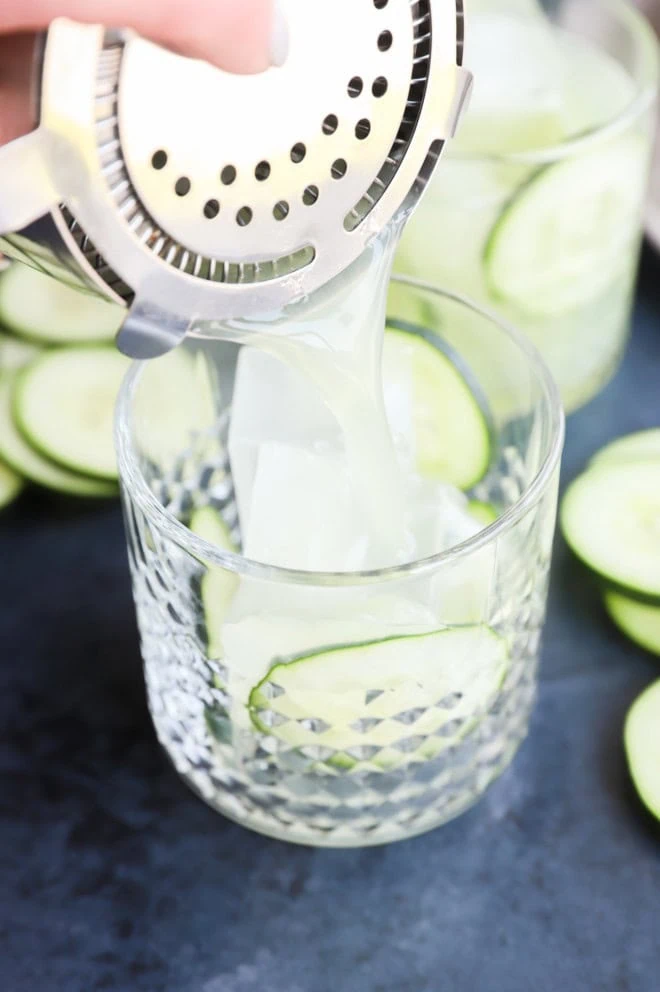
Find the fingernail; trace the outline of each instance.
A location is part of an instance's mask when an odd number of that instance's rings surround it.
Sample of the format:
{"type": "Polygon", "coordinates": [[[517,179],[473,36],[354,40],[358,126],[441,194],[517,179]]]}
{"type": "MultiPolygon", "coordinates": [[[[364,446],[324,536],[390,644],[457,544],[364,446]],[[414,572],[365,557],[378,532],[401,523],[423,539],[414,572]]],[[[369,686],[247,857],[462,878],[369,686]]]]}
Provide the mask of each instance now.
{"type": "Polygon", "coordinates": [[[282,5],[281,0],[274,0],[273,9],[273,17],[271,37],[270,57],[272,66],[281,67],[287,59],[289,48],[289,32],[288,21],[282,5]]]}

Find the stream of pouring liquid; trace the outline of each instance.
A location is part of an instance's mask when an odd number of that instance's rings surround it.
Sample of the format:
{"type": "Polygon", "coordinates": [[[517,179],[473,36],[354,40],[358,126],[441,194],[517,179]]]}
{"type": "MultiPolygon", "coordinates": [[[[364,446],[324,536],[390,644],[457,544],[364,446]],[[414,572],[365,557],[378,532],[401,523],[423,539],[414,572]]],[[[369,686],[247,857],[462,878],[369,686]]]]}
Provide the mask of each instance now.
{"type": "Polygon", "coordinates": [[[268,319],[231,321],[213,326],[213,335],[267,351],[307,379],[337,422],[342,433],[351,482],[358,507],[369,528],[369,567],[385,567],[405,561],[409,553],[405,522],[405,480],[399,464],[385,410],[382,375],[382,355],[388,288],[395,253],[403,225],[394,222],[378,236],[357,261],[332,281],[307,298],[289,306],[283,314],[268,319]]]}

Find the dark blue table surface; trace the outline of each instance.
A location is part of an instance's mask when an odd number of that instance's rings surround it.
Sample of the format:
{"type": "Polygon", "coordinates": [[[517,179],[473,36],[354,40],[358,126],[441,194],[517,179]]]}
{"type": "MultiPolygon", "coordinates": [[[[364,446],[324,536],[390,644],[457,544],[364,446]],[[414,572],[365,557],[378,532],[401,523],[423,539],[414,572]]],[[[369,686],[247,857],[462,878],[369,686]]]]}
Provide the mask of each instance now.
{"type": "MultiPolygon", "coordinates": [[[[610,626],[584,574],[558,539],[540,697],[531,734],[516,762],[476,809],[438,832],[398,845],[361,851],[318,851],[296,848],[250,834],[210,811],[185,789],[158,750],[146,710],[118,506],[81,506],[30,493],[0,519],[0,711],[2,776],[0,786],[0,992],[403,992],[656,992],[660,987],[660,832],[645,818],[630,791],[621,748],[622,721],[629,703],[660,671],[660,664],[627,642],[610,626]]],[[[564,475],[570,481],[593,451],[614,435],[660,423],[660,260],[645,257],[633,341],[620,374],[601,396],[569,422],[564,475]]]]}

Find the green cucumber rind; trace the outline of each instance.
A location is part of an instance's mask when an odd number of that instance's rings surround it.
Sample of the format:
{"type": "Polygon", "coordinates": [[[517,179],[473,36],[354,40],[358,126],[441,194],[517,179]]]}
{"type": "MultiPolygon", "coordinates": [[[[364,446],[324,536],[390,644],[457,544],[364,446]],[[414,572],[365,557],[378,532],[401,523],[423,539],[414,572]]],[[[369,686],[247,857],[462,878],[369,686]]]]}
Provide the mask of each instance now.
{"type": "MultiPolygon", "coordinates": [[[[240,581],[237,575],[211,564],[201,577],[199,584],[199,593],[202,605],[207,658],[218,659],[224,656],[223,629],[225,618],[240,581]]],[[[236,552],[237,548],[230,529],[219,511],[210,505],[193,510],[188,528],[199,537],[223,550],[236,552]]],[[[217,684],[215,688],[223,688],[217,684]]]]}
{"type": "MultiPolygon", "coordinates": [[[[15,263],[0,275],[0,324],[16,336],[29,343],[42,346],[103,346],[112,342],[121,323],[121,311],[118,305],[107,301],[85,289],[80,284],[64,284],[62,280],[46,269],[36,267],[37,263],[31,259],[30,265],[22,262],[15,263]],[[14,301],[7,305],[7,295],[16,293],[16,281],[25,281],[25,290],[30,290],[29,280],[33,280],[32,294],[40,292],[39,281],[50,280],[55,284],[55,293],[71,293],[72,307],[75,299],[81,308],[91,303],[91,311],[88,317],[90,328],[97,328],[89,331],[54,334],[51,327],[44,324],[40,326],[22,319],[14,301]],[[111,313],[112,317],[99,333],[98,327],[99,319],[106,319],[111,313]],[[107,315],[104,310],[104,306],[108,307],[107,315]]],[[[72,319],[72,325],[79,320],[78,316],[72,319]]],[[[55,319],[62,321],[61,314],[55,319]]]]}
{"type": "Polygon", "coordinates": [[[655,681],[634,701],[627,714],[623,732],[624,746],[630,775],[640,800],[651,815],[660,821],[660,681],[655,681]],[[650,753],[646,751],[646,741],[642,744],[643,752],[638,748],[638,735],[646,736],[645,729],[652,721],[656,736],[648,746],[652,749],[650,753]],[[647,781],[646,772],[641,773],[641,765],[645,767],[653,761],[652,782],[647,781]],[[647,716],[650,709],[652,720],[647,716]]]}
{"type": "Polygon", "coordinates": [[[598,569],[584,554],[580,547],[580,540],[568,520],[571,508],[571,501],[576,489],[588,476],[605,475],[609,471],[618,467],[630,467],[649,464],[660,464],[657,459],[642,459],[610,462],[594,465],[575,478],[564,493],[559,512],[559,526],[564,539],[575,556],[597,581],[603,590],[611,590],[638,602],[650,605],[660,605],[660,578],[657,588],[643,588],[621,580],[618,576],[598,569]]]}
{"type": "Polygon", "coordinates": [[[632,461],[651,460],[655,458],[660,459],[660,428],[647,428],[615,438],[598,451],[589,461],[589,468],[611,464],[625,460],[632,461]]]}
{"type": "Polygon", "coordinates": [[[648,652],[660,656],[660,606],[643,602],[627,597],[616,591],[610,589],[606,591],[603,598],[605,608],[610,618],[617,628],[630,640],[648,652]]]}
{"type": "MultiPolygon", "coordinates": [[[[533,208],[524,201],[537,194],[541,183],[551,182],[561,172],[583,168],[585,178],[588,174],[588,166],[592,164],[591,175],[598,166],[598,160],[605,161],[606,169],[617,162],[617,155],[623,162],[622,169],[632,163],[644,166],[644,145],[638,135],[626,135],[608,146],[606,157],[599,151],[595,166],[589,159],[593,152],[574,158],[563,158],[557,161],[541,165],[534,169],[512,193],[503,206],[488,235],[482,254],[484,273],[487,289],[492,298],[499,303],[513,306],[520,312],[535,318],[548,318],[557,317],[570,312],[590,301],[607,285],[607,281],[597,275],[603,271],[603,264],[593,266],[597,278],[589,283],[592,288],[581,297],[574,294],[557,307],[556,299],[561,299],[561,294],[555,294],[555,305],[538,306],[538,293],[528,293],[525,300],[519,292],[504,289],[496,275],[498,253],[511,235],[507,229],[521,211],[532,213],[533,208]]],[[[643,182],[643,175],[636,176],[627,170],[619,186],[626,189],[636,187],[639,181],[643,182]]],[[[634,236],[636,216],[634,204],[631,200],[630,207],[630,237],[634,236]]],[[[626,250],[622,242],[620,251],[611,255],[612,270],[616,270],[621,253],[626,250]]],[[[556,196],[547,195],[547,202],[556,201],[556,196]]],[[[504,269],[512,271],[514,266],[506,265],[504,269]]],[[[572,283],[580,282],[578,273],[572,283]]],[[[528,228],[533,228],[533,216],[528,228]]]]}
{"type": "Polygon", "coordinates": [[[17,499],[24,487],[24,479],[11,467],[0,461],[0,510],[4,509],[17,499]]]}
{"type": "MultiPolygon", "coordinates": [[[[469,371],[464,368],[459,355],[439,337],[431,332],[421,330],[404,322],[388,320],[386,336],[411,339],[417,349],[426,348],[435,362],[442,361],[446,372],[451,372],[454,376],[472,410],[476,413],[475,425],[478,421],[480,435],[479,446],[481,457],[472,459],[474,463],[467,472],[463,463],[459,465],[458,459],[450,471],[446,473],[431,471],[423,462],[419,467],[420,475],[445,481],[467,492],[480,483],[487,474],[493,461],[494,443],[494,430],[486,403],[477,384],[471,382],[469,371]]],[[[442,430],[442,425],[438,425],[438,431],[442,430]]]]}
{"type": "Polygon", "coordinates": [[[493,504],[484,502],[479,500],[470,500],[467,506],[467,511],[485,528],[490,526],[497,521],[500,515],[493,504]]]}
{"type": "Polygon", "coordinates": [[[508,224],[512,211],[520,209],[519,202],[544,174],[549,170],[553,169],[554,163],[541,165],[535,168],[528,175],[511,193],[505,201],[486,238],[482,253],[483,267],[487,290],[492,299],[505,305],[511,302],[507,294],[503,293],[492,277],[492,264],[499,240],[508,224]]]}
{"type": "MultiPolygon", "coordinates": [[[[269,699],[263,690],[267,683],[276,678],[276,674],[279,670],[307,664],[331,654],[359,651],[394,643],[409,643],[414,640],[425,639],[451,635],[464,628],[442,628],[438,630],[423,632],[418,634],[396,635],[374,640],[323,646],[312,652],[307,652],[288,658],[275,659],[265,676],[251,691],[248,698],[248,711],[253,725],[258,732],[266,736],[273,736],[274,732],[272,728],[263,723],[259,716],[260,710],[269,708],[269,699]]],[[[487,634],[502,646],[501,671],[495,688],[496,692],[500,691],[506,680],[510,665],[510,660],[504,638],[491,628],[486,626],[476,626],[468,629],[487,634]]],[[[339,770],[349,771],[360,763],[344,751],[339,750],[327,763],[339,770]]],[[[420,749],[420,756],[427,761],[436,756],[446,747],[456,741],[440,742],[429,738],[425,752],[420,749]]],[[[479,721],[476,719],[467,721],[456,739],[461,739],[471,732],[479,721]]],[[[383,763],[383,771],[389,767],[388,763],[383,763]]],[[[402,756],[399,765],[407,760],[402,756]]]]}
{"type": "Polygon", "coordinates": [[[70,496],[100,499],[115,498],[118,494],[118,485],[67,470],[47,458],[30,446],[15,426],[11,412],[13,405],[12,393],[16,374],[0,376],[0,458],[16,472],[28,481],[51,491],[70,496]]]}
{"type": "Polygon", "coordinates": [[[48,461],[74,474],[104,483],[118,485],[119,479],[118,467],[106,472],[74,460],[54,451],[39,438],[28,423],[24,414],[24,403],[28,392],[32,387],[30,379],[41,367],[63,355],[79,352],[97,354],[106,353],[114,357],[119,353],[106,344],[90,344],[82,344],[58,348],[46,349],[31,362],[18,371],[13,393],[12,415],[16,426],[27,443],[48,461]]]}

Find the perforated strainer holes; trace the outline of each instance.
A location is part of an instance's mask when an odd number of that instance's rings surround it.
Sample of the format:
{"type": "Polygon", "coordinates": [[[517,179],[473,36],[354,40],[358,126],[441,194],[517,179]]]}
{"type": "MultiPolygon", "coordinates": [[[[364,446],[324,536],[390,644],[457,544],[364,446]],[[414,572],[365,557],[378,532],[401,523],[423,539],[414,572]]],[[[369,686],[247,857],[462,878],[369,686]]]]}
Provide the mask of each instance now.
{"type": "Polygon", "coordinates": [[[152,167],[156,170],[162,170],[167,164],[168,160],[168,156],[166,152],[162,149],[156,151],[153,155],[151,161],[152,167]]]}
{"type": "Polygon", "coordinates": [[[365,118],[357,122],[355,129],[355,133],[358,140],[364,140],[369,137],[371,130],[371,122],[365,118]]]}
{"type": "Polygon", "coordinates": [[[236,181],[237,173],[236,168],[232,165],[228,165],[223,168],[221,175],[221,180],[224,185],[228,186],[234,183],[235,179],[236,181]]]}
{"type": "Polygon", "coordinates": [[[269,179],[271,172],[271,168],[270,163],[264,160],[257,165],[255,169],[255,177],[257,181],[262,182],[269,179]]]}
{"type": "Polygon", "coordinates": [[[175,193],[180,197],[186,196],[190,192],[191,186],[191,182],[189,178],[184,176],[178,179],[175,184],[175,193]]]}
{"type": "Polygon", "coordinates": [[[346,160],[339,158],[332,164],[331,171],[332,177],[337,180],[342,179],[347,174],[348,168],[346,160]]]}
{"type": "Polygon", "coordinates": [[[314,205],[317,201],[319,197],[319,188],[314,185],[308,185],[304,191],[303,196],[303,201],[305,205],[310,206],[314,205]]]}
{"type": "Polygon", "coordinates": [[[381,52],[389,51],[393,43],[393,37],[392,32],[388,30],[383,30],[379,36],[378,41],[378,47],[381,52]]]}
{"type": "Polygon", "coordinates": [[[348,85],[348,93],[351,98],[357,98],[362,94],[364,86],[362,78],[358,76],[354,76],[350,81],[348,85]]]}
{"type": "Polygon", "coordinates": [[[282,200],[277,203],[273,209],[273,215],[277,221],[282,221],[286,219],[289,215],[290,209],[288,202],[282,200]]]}
{"type": "Polygon", "coordinates": [[[372,87],[372,93],[375,98],[381,98],[388,92],[388,80],[383,75],[374,80],[372,87]]]}
{"type": "Polygon", "coordinates": [[[290,154],[291,159],[295,164],[299,164],[305,159],[307,152],[306,146],[302,143],[298,142],[292,148],[290,154]]]}
{"type": "Polygon", "coordinates": [[[204,216],[208,219],[213,219],[218,216],[220,209],[220,203],[214,199],[209,199],[204,206],[204,216]]]}
{"type": "Polygon", "coordinates": [[[236,213],[236,222],[241,227],[245,227],[249,225],[253,218],[253,212],[250,207],[244,206],[236,213]]]}
{"type": "Polygon", "coordinates": [[[333,114],[329,114],[324,120],[323,125],[323,133],[326,135],[330,135],[334,134],[337,130],[339,123],[337,116],[333,114]]]}

